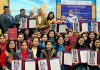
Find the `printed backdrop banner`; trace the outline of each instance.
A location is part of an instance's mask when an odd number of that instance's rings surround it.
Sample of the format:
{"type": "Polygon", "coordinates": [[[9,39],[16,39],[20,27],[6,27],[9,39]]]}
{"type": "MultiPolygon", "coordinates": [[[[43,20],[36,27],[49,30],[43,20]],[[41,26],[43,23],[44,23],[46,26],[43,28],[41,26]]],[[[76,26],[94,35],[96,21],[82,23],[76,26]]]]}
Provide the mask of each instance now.
{"type": "Polygon", "coordinates": [[[92,6],[90,5],[62,5],[61,8],[61,15],[65,15],[67,18],[68,14],[68,11],[71,10],[74,12],[74,15],[77,15],[79,20],[79,22],[90,21],[92,20],[92,6]]]}

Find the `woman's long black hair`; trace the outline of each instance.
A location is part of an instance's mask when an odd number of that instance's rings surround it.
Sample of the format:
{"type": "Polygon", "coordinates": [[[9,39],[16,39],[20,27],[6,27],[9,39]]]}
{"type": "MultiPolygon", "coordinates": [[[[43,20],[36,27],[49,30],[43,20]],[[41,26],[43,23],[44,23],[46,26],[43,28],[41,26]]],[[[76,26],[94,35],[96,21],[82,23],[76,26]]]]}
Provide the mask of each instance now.
{"type": "Polygon", "coordinates": [[[16,41],[12,40],[11,40],[7,43],[6,47],[8,52],[12,52],[11,51],[9,47],[10,42],[13,41],[14,41],[15,45],[14,52],[16,52],[16,41]]]}
{"type": "Polygon", "coordinates": [[[79,44],[79,40],[82,38],[85,39],[81,36],[77,39],[76,44],[74,47],[75,49],[86,48],[85,40],[84,39],[84,44],[82,45],[79,44]]]}
{"type": "Polygon", "coordinates": [[[51,11],[51,13],[50,11],[47,17],[47,21],[50,20],[52,20],[54,17],[54,12],[51,11]],[[52,12],[53,16],[51,19],[49,16],[52,12]]]}
{"type": "MultiPolygon", "coordinates": [[[[99,37],[98,39],[97,37],[94,41],[93,46],[94,50],[96,50],[96,48],[95,44],[94,44],[96,40],[99,40],[100,41],[99,37]]],[[[99,49],[100,51],[100,48],[99,49]]]]}

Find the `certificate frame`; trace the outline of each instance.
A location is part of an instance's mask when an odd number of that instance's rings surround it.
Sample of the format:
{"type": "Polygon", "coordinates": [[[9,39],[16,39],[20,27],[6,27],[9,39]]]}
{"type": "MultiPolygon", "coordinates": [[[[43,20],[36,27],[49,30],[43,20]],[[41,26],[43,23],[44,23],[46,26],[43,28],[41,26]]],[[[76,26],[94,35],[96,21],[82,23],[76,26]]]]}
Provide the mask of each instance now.
{"type": "Polygon", "coordinates": [[[99,65],[97,63],[97,51],[88,51],[88,65],[95,66],[99,65]]]}
{"type": "Polygon", "coordinates": [[[9,40],[17,40],[17,28],[9,28],[8,30],[8,34],[9,40]]]}
{"type": "Polygon", "coordinates": [[[72,57],[72,63],[76,64],[74,63],[80,63],[79,56],[79,50],[77,49],[71,49],[72,57]]]}
{"type": "Polygon", "coordinates": [[[36,28],[36,18],[28,18],[28,20],[27,24],[28,24],[27,28],[36,28]],[[32,25],[33,25],[33,26],[32,27],[32,25]]]}
{"type": "Polygon", "coordinates": [[[88,32],[88,23],[86,22],[85,24],[85,22],[81,24],[82,26],[81,25],[82,31],[83,32],[88,32]]]}
{"type": "Polygon", "coordinates": [[[38,60],[38,66],[39,70],[48,70],[48,64],[46,59],[42,59],[44,60],[38,60]]]}
{"type": "Polygon", "coordinates": [[[25,60],[25,70],[36,70],[36,62],[33,60],[25,60]]]}
{"type": "Polygon", "coordinates": [[[11,70],[22,70],[22,60],[13,60],[11,66],[11,70]]]}
{"type": "Polygon", "coordinates": [[[28,19],[29,18],[21,18],[20,23],[20,24],[19,28],[22,29],[26,29],[28,25],[27,23],[28,19]]]}
{"type": "Polygon", "coordinates": [[[64,52],[64,65],[73,66],[72,59],[72,53],[70,52],[64,52]]]}
{"type": "Polygon", "coordinates": [[[98,22],[94,21],[92,22],[91,23],[91,30],[95,32],[98,32],[98,22]]]}
{"type": "Polygon", "coordinates": [[[63,52],[57,52],[57,56],[59,59],[61,66],[63,63],[63,52]]]}
{"type": "Polygon", "coordinates": [[[64,33],[68,32],[66,31],[67,25],[65,24],[58,24],[57,27],[57,32],[64,33]]]}
{"type": "Polygon", "coordinates": [[[80,26],[79,22],[74,23],[72,24],[73,26],[73,32],[80,32],[80,26]]]}
{"type": "Polygon", "coordinates": [[[87,63],[88,61],[88,50],[80,50],[80,57],[81,63],[87,63]]]}
{"type": "Polygon", "coordinates": [[[59,58],[53,58],[55,59],[51,59],[50,62],[50,66],[51,70],[57,70],[55,69],[60,70],[61,70],[60,61],[59,63],[59,58]]]}

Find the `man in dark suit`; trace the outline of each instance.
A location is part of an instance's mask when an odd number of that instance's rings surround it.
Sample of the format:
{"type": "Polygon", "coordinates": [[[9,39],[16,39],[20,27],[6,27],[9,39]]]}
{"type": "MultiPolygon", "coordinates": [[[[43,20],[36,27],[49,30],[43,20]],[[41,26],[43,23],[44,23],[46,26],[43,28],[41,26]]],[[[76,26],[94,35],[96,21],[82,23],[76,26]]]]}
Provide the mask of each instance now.
{"type": "Polygon", "coordinates": [[[27,11],[24,9],[20,9],[20,14],[16,15],[15,18],[15,24],[17,28],[22,25],[20,23],[21,21],[21,19],[27,19],[28,17],[25,12],[27,11]]]}
{"type": "Polygon", "coordinates": [[[14,23],[14,19],[12,15],[9,13],[11,13],[9,7],[8,6],[4,6],[3,10],[4,8],[4,13],[0,15],[0,28],[1,28],[3,33],[7,32],[8,28],[12,28],[14,23]]]}

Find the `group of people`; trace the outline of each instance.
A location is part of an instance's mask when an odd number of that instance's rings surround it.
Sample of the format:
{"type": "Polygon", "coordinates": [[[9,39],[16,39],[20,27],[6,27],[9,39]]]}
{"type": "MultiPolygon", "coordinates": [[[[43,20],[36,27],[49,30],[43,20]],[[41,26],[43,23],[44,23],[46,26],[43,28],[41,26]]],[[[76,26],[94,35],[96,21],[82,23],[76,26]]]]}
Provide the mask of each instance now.
{"type": "MultiPolygon", "coordinates": [[[[62,33],[56,32],[50,28],[50,24],[54,24],[59,23],[59,24],[66,23],[66,21],[65,16],[62,15],[60,20],[55,21],[54,13],[52,12],[49,13],[47,17],[47,19],[44,15],[42,9],[38,9],[38,15],[36,16],[34,16],[34,12],[32,11],[30,11],[30,16],[25,15],[25,9],[21,9],[20,12],[20,14],[15,16],[15,18],[14,19],[12,15],[11,17],[11,13],[8,6],[4,6],[4,13],[0,15],[0,27],[2,30],[2,34],[0,36],[0,69],[5,70],[11,70],[11,66],[12,60],[23,60],[36,58],[40,58],[49,59],[57,57],[57,53],[60,52],[66,51],[67,52],[72,50],[70,49],[77,49],[86,48],[90,50],[99,51],[100,51],[100,34],[98,33],[92,32],[94,31],[88,32],[74,32],[71,30],[66,31],[66,33],[62,33]],[[18,30],[18,36],[16,40],[9,40],[8,33],[8,28],[19,28],[20,24],[20,20],[23,18],[35,18],[36,20],[36,30],[32,29],[26,29],[18,30]],[[48,31],[49,32],[45,33],[44,29],[48,29],[48,31]]],[[[100,70],[100,66],[90,66],[85,63],[80,64],[76,63],[74,67],[69,66],[62,64],[61,66],[61,70],[100,70]]],[[[68,20],[70,21],[68,22],[74,23],[74,19],[76,23],[78,20],[73,18],[73,21],[68,20]]],[[[70,16],[74,16],[72,14],[72,11],[69,11],[70,16]]]]}
{"type": "Polygon", "coordinates": [[[68,14],[70,15],[67,17],[63,16],[65,15],[60,15],[62,16],[58,19],[57,20],[53,11],[52,13],[52,11],[47,14],[49,15],[45,15],[45,14],[41,8],[40,7],[37,11],[37,15],[34,15],[34,11],[33,10],[29,12],[29,15],[26,15],[26,10],[24,9],[20,9],[20,13],[14,17],[13,16],[12,14],[11,16],[11,10],[10,12],[9,6],[4,6],[3,10],[4,8],[4,13],[0,14],[0,28],[2,32],[3,33],[7,32],[8,28],[14,28],[12,27],[20,28],[20,26],[23,26],[24,27],[25,25],[26,24],[22,25],[21,23],[22,19],[24,21],[23,19],[27,19],[27,20],[32,18],[36,19],[36,28],[40,30],[42,30],[49,29],[49,31],[51,26],[49,25],[54,24],[66,24],[66,29],[67,27],[71,29],[72,29],[72,24],[78,22],[78,19],[74,14],[72,10],[69,10],[68,14]],[[71,24],[68,24],[69,23],[71,24]]]}
{"type": "MultiPolygon", "coordinates": [[[[11,70],[11,64],[12,60],[17,60],[15,59],[22,60],[37,58],[41,58],[48,59],[48,60],[52,58],[56,58],[57,57],[57,53],[60,52],[66,51],[67,52],[71,51],[71,49],[79,49],[86,48],[90,50],[99,51],[100,51],[100,35],[95,33],[95,32],[92,31],[88,33],[85,32],[81,33],[69,31],[68,32],[63,34],[61,33],[55,33],[55,31],[53,30],[51,30],[47,33],[49,34],[42,33],[39,31],[33,31],[33,32],[30,36],[30,32],[29,29],[25,29],[24,32],[20,32],[18,35],[18,36],[17,40],[9,40],[8,35],[8,33],[5,33],[0,36],[0,65],[2,69],[7,69],[11,70]]],[[[61,69],[62,70],[80,70],[80,67],[83,70],[89,70],[87,69],[94,70],[100,70],[99,65],[97,66],[89,66],[86,64],[78,64],[78,63],[73,67],[67,66],[62,64],[61,69]]]]}

